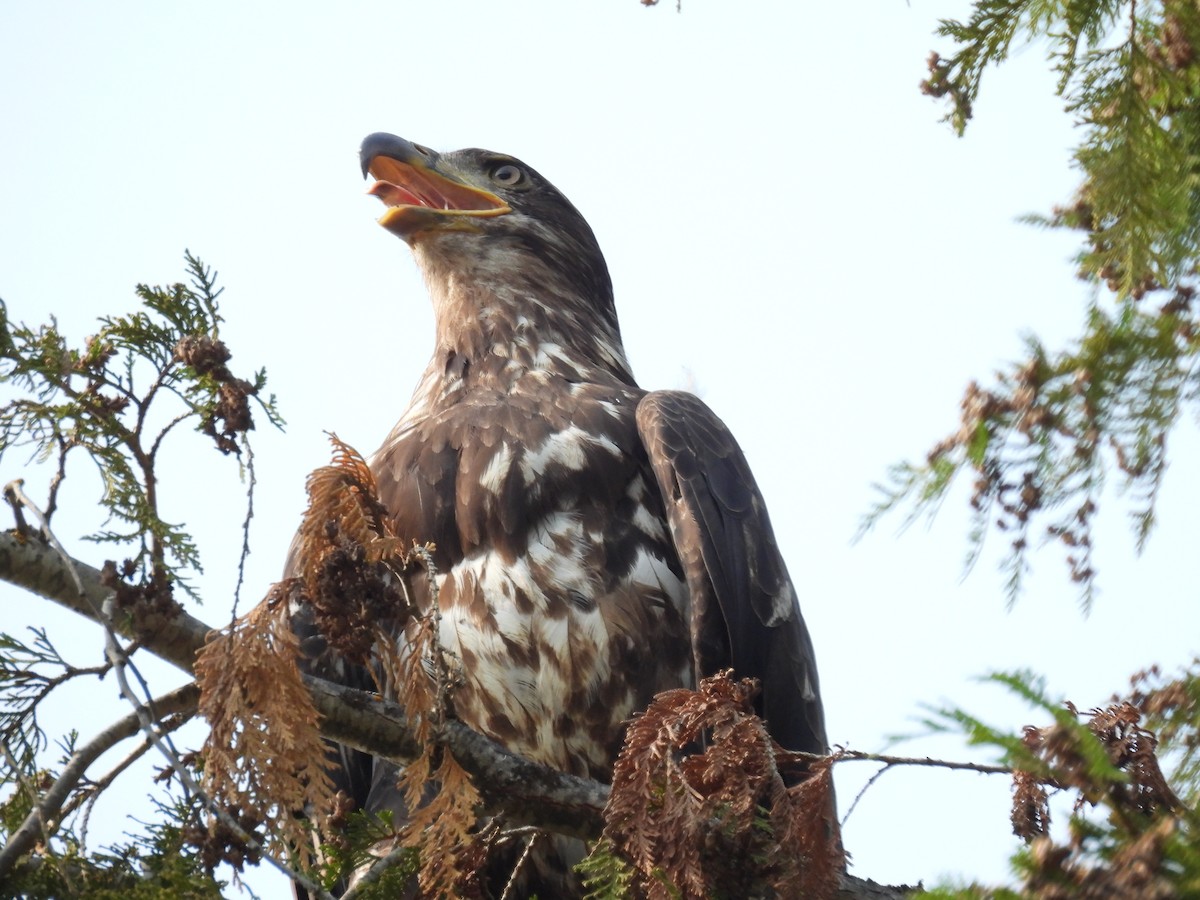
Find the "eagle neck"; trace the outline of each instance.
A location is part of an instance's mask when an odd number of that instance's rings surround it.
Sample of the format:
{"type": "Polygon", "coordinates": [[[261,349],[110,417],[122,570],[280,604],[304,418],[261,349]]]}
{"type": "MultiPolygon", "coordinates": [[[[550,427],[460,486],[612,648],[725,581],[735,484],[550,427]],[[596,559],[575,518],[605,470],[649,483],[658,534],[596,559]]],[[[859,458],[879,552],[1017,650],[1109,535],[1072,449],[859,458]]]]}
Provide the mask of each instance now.
{"type": "MultiPolygon", "coordinates": [[[[591,300],[565,291],[532,284],[497,284],[451,276],[438,284],[430,283],[436,323],[436,349],[433,364],[440,366],[449,378],[469,382],[512,382],[533,370],[541,370],[571,381],[615,381],[634,384],[613,312],[611,318],[591,300]]],[[[603,298],[611,311],[611,297],[603,298]]]]}

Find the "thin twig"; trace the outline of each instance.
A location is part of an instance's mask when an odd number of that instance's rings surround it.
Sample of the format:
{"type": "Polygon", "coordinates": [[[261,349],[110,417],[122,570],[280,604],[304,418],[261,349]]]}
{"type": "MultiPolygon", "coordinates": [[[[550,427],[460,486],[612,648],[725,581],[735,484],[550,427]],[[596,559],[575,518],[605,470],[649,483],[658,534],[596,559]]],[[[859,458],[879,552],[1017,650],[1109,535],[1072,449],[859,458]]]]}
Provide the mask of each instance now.
{"type": "MultiPolygon", "coordinates": [[[[92,807],[101,794],[125,771],[135,762],[144,756],[154,745],[144,737],[142,742],[125,756],[122,760],[102,776],[89,782],[85,790],[76,793],[75,797],[66,802],[58,815],[58,822],[64,821],[82,806],[88,806],[82,817],[80,829],[80,846],[86,845],[86,836],[92,807]]],[[[191,721],[193,713],[186,711],[176,715],[163,714],[159,719],[159,731],[164,735],[172,733],[191,721]]]]}
{"type": "Polygon", "coordinates": [[[894,767],[890,764],[886,764],[873,774],[858,792],[840,822],[840,827],[844,829],[848,820],[856,808],[859,802],[871,786],[886,772],[894,767]]]}
{"type": "MultiPolygon", "coordinates": [[[[66,562],[71,559],[50,529],[49,523],[45,516],[23,491],[24,479],[19,478],[11,481],[5,485],[4,494],[14,509],[23,508],[28,509],[34,516],[38,522],[42,536],[66,562]]],[[[81,596],[85,595],[83,585],[76,572],[74,579],[77,588],[81,596]]]]}
{"type": "MultiPolygon", "coordinates": [[[[1002,774],[1011,775],[1014,770],[1011,766],[935,759],[931,757],[904,757],[869,753],[841,748],[832,753],[832,761],[836,763],[844,761],[862,761],[883,763],[889,766],[921,766],[957,770],[966,770],[986,774],[1002,774]]],[[[820,755],[800,754],[801,757],[810,757],[815,760],[826,758],[820,755]]]]}
{"type": "Polygon", "coordinates": [[[13,512],[17,533],[23,536],[27,535],[29,531],[28,525],[25,520],[21,504],[16,492],[23,484],[23,479],[17,479],[5,486],[4,497],[11,507],[13,512]]]}
{"type": "Polygon", "coordinates": [[[250,552],[250,531],[251,521],[254,516],[254,494],[256,486],[256,479],[253,450],[249,440],[244,439],[241,444],[246,452],[245,463],[248,475],[247,499],[246,514],[242,524],[243,540],[238,562],[238,573],[234,591],[233,603],[231,613],[231,623],[236,621],[241,589],[244,583],[246,562],[250,552]]]}
{"type": "MultiPolygon", "coordinates": [[[[169,422],[165,425],[155,438],[147,455],[147,459],[152,465],[156,457],[156,455],[163,441],[168,434],[174,427],[197,414],[194,408],[190,408],[187,412],[178,414],[169,422]]],[[[181,399],[187,402],[187,398],[180,394],[181,399]]]]}
{"type": "Polygon", "coordinates": [[[500,900],[508,900],[515,896],[514,892],[517,888],[518,877],[531,855],[533,847],[542,837],[544,833],[535,831],[527,839],[521,855],[514,866],[501,896],[500,900]]]}
{"type": "Polygon", "coordinates": [[[371,865],[367,871],[362,874],[346,892],[342,894],[340,900],[356,900],[368,887],[376,882],[393,866],[402,860],[404,856],[413,852],[408,846],[398,845],[385,855],[376,859],[371,865]]]}
{"type": "MultiPolygon", "coordinates": [[[[155,709],[151,690],[147,681],[132,660],[132,655],[138,643],[134,642],[124,647],[121,646],[112,627],[106,627],[106,639],[111,641],[111,647],[106,646],[106,653],[110,664],[116,672],[122,696],[126,696],[125,692],[129,685],[121,676],[126,671],[131,673],[141,688],[146,703],[130,698],[136,709],[140,706],[146,711],[146,720],[152,723],[157,723],[160,717],[155,709]],[[109,650],[115,650],[116,656],[110,655],[109,650]]],[[[166,747],[172,757],[178,757],[178,750],[168,734],[163,734],[159,739],[166,747]]],[[[110,622],[115,604],[115,595],[110,595],[101,607],[110,622]]]]}
{"type": "MultiPolygon", "coordinates": [[[[30,812],[19,828],[11,834],[8,842],[0,851],[0,883],[10,873],[20,857],[32,850],[39,839],[48,841],[61,820],[58,814],[92,762],[117,743],[137,733],[142,725],[136,714],[131,714],[108,727],[87,744],[77,749],[58,777],[30,812]]],[[[194,709],[200,694],[194,684],[188,684],[159,698],[157,703],[161,709],[177,712],[194,709]]]]}
{"type": "MultiPolygon", "coordinates": [[[[264,851],[259,842],[200,788],[169,742],[157,730],[154,716],[148,707],[138,699],[127,678],[127,670],[132,670],[144,688],[145,682],[132,664],[120,643],[113,625],[113,615],[116,599],[115,593],[110,593],[97,611],[97,619],[103,626],[106,656],[112,664],[121,695],[131,703],[143,732],[169,763],[185,790],[201,799],[206,808],[250,848],[261,853],[261,857],[288,877],[322,900],[333,900],[332,895],[314,882],[289,868],[264,851]]],[[[19,482],[11,482],[6,487],[38,520],[46,540],[64,562],[79,596],[95,609],[70,556],[51,531],[42,513],[22,491],[19,482]]],[[[4,853],[13,845],[11,841],[4,853]]]]}
{"type": "Polygon", "coordinates": [[[45,512],[47,520],[51,519],[57,508],[57,498],[59,489],[66,476],[65,463],[67,454],[76,444],[72,441],[68,441],[60,434],[56,434],[55,439],[59,446],[58,459],[56,470],[50,481],[47,504],[45,512]]]}
{"type": "MultiPolygon", "coordinates": [[[[9,673],[11,684],[25,691],[33,691],[22,696],[23,705],[29,710],[32,719],[34,711],[56,689],[76,678],[95,674],[101,680],[111,668],[111,664],[106,661],[98,665],[79,668],[67,663],[51,645],[51,649],[54,655],[53,659],[44,657],[30,662],[29,667],[9,673]],[[59,675],[51,677],[43,675],[34,668],[38,663],[49,665],[62,665],[63,671],[59,675]],[[41,685],[35,690],[31,688],[33,684],[41,685]]],[[[45,633],[31,628],[44,639],[45,633]]]]}
{"type": "MultiPolygon", "coordinates": [[[[849,761],[865,761],[883,763],[882,767],[872,775],[859,791],[842,818],[841,824],[843,828],[864,795],[884,773],[898,766],[922,766],[956,770],[966,770],[986,774],[1012,774],[1013,769],[1007,766],[933,759],[929,757],[901,757],[882,754],[874,754],[840,748],[831,755],[834,763],[849,761]]],[[[799,757],[823,758],[812,754],[793,754],[799,757]]]]}

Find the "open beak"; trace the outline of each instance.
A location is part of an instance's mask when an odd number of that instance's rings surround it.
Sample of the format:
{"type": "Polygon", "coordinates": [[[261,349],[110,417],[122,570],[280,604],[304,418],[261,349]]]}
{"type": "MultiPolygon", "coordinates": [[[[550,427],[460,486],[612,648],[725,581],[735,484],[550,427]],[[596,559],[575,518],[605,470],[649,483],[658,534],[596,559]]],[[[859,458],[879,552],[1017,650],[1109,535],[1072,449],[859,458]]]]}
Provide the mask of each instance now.
{"type": "Polygon", "coordinates": [[[458,173],[443,171],[438,153],[396,136],[384,133],[374,133],[364,140],[360,154],[363,173],[377,179],[367,192],[379,198],[388,208],[378,221],[386,229],[408,241],[420,233],[435,230],[480,231],[477,220],[511,213],[511,208],[495,194],[469,184],[458,173]]]}

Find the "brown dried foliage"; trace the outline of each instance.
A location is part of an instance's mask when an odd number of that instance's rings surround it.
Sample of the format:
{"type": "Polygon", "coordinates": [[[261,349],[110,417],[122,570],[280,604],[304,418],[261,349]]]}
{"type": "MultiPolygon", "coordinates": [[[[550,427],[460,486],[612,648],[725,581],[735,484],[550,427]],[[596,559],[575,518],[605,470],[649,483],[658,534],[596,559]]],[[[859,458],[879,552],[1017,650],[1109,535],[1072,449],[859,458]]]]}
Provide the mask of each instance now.
{"type": "Polygon", "coordinates": [[[211,873],[220,863],[227,863],[238,872],[243,871],[245,864],[257,865],[261,858],[261,847],[260,832],[263,822],[256,810],[244,811],[235,806],[224,810],[240,829],[240,833],[224,821],[214,817],[206,825],[201,823],[189,823],[182,828],[181,836],[184,843],[196,848],[202,865],[211,873]],[[258,845],[249,844],[243,835],[253,836],[258,845]]]}
{"type": "Polygon", "coordinates": [[[1159,740],[1178,749],[1187,757],[1194,756],[1200,749],[1200,732],[1195,723],[1200,722],[1200,658],[1196,658],[1181,677],[1168,678],[1157,665],[1131,676],[1131,690],[1127,700],[1148,720],[1153,723],[1159,740]]]}
{"type": "Polygon", "coordinates": [[[1023,895],[1046,900],[1109,900],[1113,898],[1137,898],[1141,900],[1174,900],[1180,896],[1179,885],[1166,870],[1168,843],[1175,835],[1179,826],[1175,818],[1163,818],[1134,839],[1117,848],[1110,859],[1099,866],[1084,853],[1078,840],[1067,846],[1057,845],[1045,837],[1034,840],[1030,854],[1031,867],[1026,874],[1023,895]]]}
{"type": "Polygon", "coordinates": [[[312,608],[314,623],[332,650],[348,662],[368,668],[383,695],[397,698],[408,712],[409,723],[424,752],[402,768],[398,784],[410,813],[399,834],[400,844],[421,849],[420,885],[428,896],[451,895],[469,867],[479,795],[465,770],[439,746],[438,733],[446,712],[453,679],[438,642],[437,583],[429,546],[405,547],[386,508],[379,499],[376,481],[366,462],[353,448],[331,435],[335,450],[332,464],[315,471],[308,480],[309,503],[298,534],[297,576],[278,586],[279,593],[312,608]],[[423,569],[431,598],[430,611],[422,614],[411,601],[404,578],[423,569]],[[435,793],[428,790],[430,783],[441,786],[435,793]]]}
{"type": "Polygon", "coordinates": [[[455,681],[439,644],[436,579],[428,548],[415,546],[406,559],[410,564],[421,563],[428,575],[431,592],[431,612],[411,619],[406,630],[407,646],[399,658],[398,674],[399,694],[423,753],[403,767],[397,784],[411,813],[400,833],[400,844],[420,849],[421,867],[417,877],[424,897],[455,896],[462,884],[472,880],[482,857],[475,851],[477,812],[482,800],[468,773],[439,741],[439,729],[447,714],[448,694],[455,681]],[[430,784],[439,785],[435,793],[428,790],[430,784]]]}
{"type": "Polygon", "coordinates": [[[702,681],[699,690],[680,689],[664,692],[631,725],[615,767],[604,836],[635,870],[635,893],[652,898],[726,896],[751,896],[773,891],[782,896],[829,897],[836,892],[844,860],[833,817],[831,764],[827,761],[812,764],[806,779],[788,788],[779,771],[776,753],[786,754],[771,739],[762,721],[754,714],[751,701],[758,688],[752,679],[734,682],[727,671],[702,681]],[[703,742],[702,752],[683,755],[703,742]]]}
{"type": "Polygon", "coordinates": [[[231,353],[223,342],[208,335],[201,334],[183,337],[174,348],[175,359],[195,370],[199,375],[208,377],[217,383],[217,401],[201,422],[200,430],[214,439],[219,450],[224,454],[238,453],[237,436],[254,428],[249,399],[258,393],[258,387],[243,379],[235,377],[225,364],[231,357],[231,353]]]}
{"type": "Polygon", "coordinates": [[[1046,764],[1052,776],[1040,778],[1027,771],[1014,772],[1014,803],[1012,817],[1014,832],[1032,843],[1031,868],[1026,887],[1041,897],[1173,896],[1171,882],[1162,875],[1164,840],[1174,832],[1177,822],[1172,814],[1181,807],[1163,775],[1156,756],[1157,738],[1140,724],[1141,714],[1133,703],[1122,701],[1088,711],[1088,727],[1104,747],[1111,764],[1129,778],[1126,782],[1096,777],[1088,762],[1077,731],[1061,724],[1044,729],[1025,728],[1024,745],[1046,764]],[[1078,791],[1077,807],[1105,802],[1122,831],[1132,836],[1104,865],[1096,865],[1085,851],[1082,831],[1067,846],[1058,846],[1048,837],[1049,817],[1045,785],[1078,791]]]}
{"type": "MultiPolygon", "coordinates": [[[[1050,815],[1048,805],[1048,794],[1041,778],[1031,772],[1018,769],[1013,772],[1013,801],[1011,820],[1014,834],[1028,841],[1049,833],[1050,815]]],[[[1036,752],[1041,744],[1041,732],[1030,725],[1024,729],[1023,741],[1030,750],[1036,752]]]]}
{"type": "Polygon", "coordinates": [[[149,582],[133,582],[138,569],[138,562],[126,558],[119,569],[114,561],[106,560],[100,571],[100,583],[114,592],[117,609],[141,609],[169,618],[183,611],[183,606],[174,598],[172,584],[166,573],[159,568],[149,582]]]}
{"type": "MultiPolygon", "coordinates": [[[[1185,372],[1190,372],[1200,330],[1195,310],[1196,287],[1181,284],[1174,287],[1155,312],[1146,308],[1114,317],[1092,309],[1087,331],[1075,349],[1050,356],[1038,342],[1031,342],[1026,359],[999,374],[992,388],[971,382],[963,395],[959,427],[926,454],[923,504],[941,495],[953,473],[969,467],[974,476],[970,502],[979,539],[992,524],[1009,540],[1010,597],[1015,600],[1035,522],[1045,522],[1044,535],[1063,547],[1072,580],[1082,588],[1085,603],[1090,602],[1096,581],[1092,532],[1106,473],[1115,468],[1134,501],[1133,520],[1138,543],[1146,540],[1154,524],[1155,502],[1166,470],[1168,434],[1187,395],[1185,372]]],[[[1091,221],[1091,207],[1083,202],[1056,210],[1056,222],[1086,227],[1091,221]]]]}
{"type": "MultiPolygon", "coordinates": [[[[1097,778],[1076,730],[1060,723],[1043,729],[1025,727],[1023,742],[1033,755],[1046,764],[1049,777],[1019,770],[1014,773],[1014,800],[1012,819],[1015,834],[1028,840],[1047,834],[1049,822],[1045,785],[1078,791],[1078,806],[1106,802],[1117,816],[1126,819],[1135,815],[1139,821],[1180,809],[1180,803],[1165,779],[1156,757],[1157,739],[1153,733],[1140,726],[1141,714],[1131,702],[1123,701],[1088,712],[1088,727],[1104,748],[1112,766],[1127,775],[1127,782],[1097,778]]],[[[1077,714],[1073,706],[1067,705],[1073,714],[1077,714]]]]}
{"type": "Polygon", "coordinates": [[[460,885],[474,880],[477,868],[486,860],[475,849],[476,812],[481,798],[469,775],[449,752],[436,753],[434,745],[426,745],[426,752],[402,772],[399,784],[407,797],[423,794],[425,785],[436,783],[439,789],[421,805],[410,806],[414,811],[401,832],[400,839],[403,846],[419,848],[421,865],[418,877],[423,897],[458,896],[460,885]],[[436,765],[432,763],[433,756],[441,756],[436,765]]]}
{"type": "MultiPolygon", "coordinates": [[[[298,639],[291,629],[286,604],[265,602],[232,624],[229,630],[213,636],[197,656],[195,671],[201,695],[199,708],[212,727],[203,749],[205,788],[211,798],[242,820],[273,823],[263,842],[268,850],[281,859],[291,850],[299,854],[302,864],[309,864],[309,816],[320,826],[334,805],[334,788],[325,768],[325,750],[318,726],[319,719],[298,668],[298,639]]],[[[210,821],[206,852],[227,858],[245,849],[216,819],[210,821]],[[219,853],[210,847],[217,844],[230,849],[219,853]]]]}
{"type": "MultiPolygon", "coordinates": [[[[1089,377],[1085,371],[1077,371],[1074,392],[1079,396],[1084,425],[1065,422],[1058,400],[1046,395],[1047,361],[1035,354],[1009,375],[1005,375],[1000,390],[986,390],[973,380],[968,386],[961,402],[961,424],[959,430],[935,446],[928,455],[930,466],[960,450],[976,471],[970,504],[978,515],[994,508],[997,528],[1010,534],[1013,552],[1021,555],[1028,546],[1030,519],[1047,505],[1044,475],[1034,465],[1011,466],[1001,459],[997,448],[1005,443],[999,438],[1009,429],[1034,447],[1048,435],[1062,436],[1073,442],[1073,452],[1081,464],[1089,461],[1098,449],[1102,429],[1085,397],[1089,377]],[[984,439],[989,450],[981,454],[977,449],[984,439]]],[[[1090,496],[1083,497],[1070,519],[1047,527],[1047,535],[1060,541],[1067,550],[1071,579],[1077,583],[1090,583],[1095,574],[1092,564],[1092,520],[1097,506],[1090,496]]]]}
{"type": "Polygon", "coordinates": [[[405,592],[400,574],[409,559],[402,542],[393,530],[391,518],[378,498],[377,484],[368,465],[354,449],[331,434],[334,451],[332,464],[313,471],[308,480],[309,505],[302,519],[297,539],[297,576],[283,583],[283,591],[298,592],[297,600],[311,606],[316,625],[331,647],[348,661],[360,665],[381,664],[385,671],[396,672],[395,635],[401,632],[414,610],[405,592]]]}
{"type": "Polygon", "coordinates": [[[1094,709],[1089,712],[1089,727],[1105,747],[1113,765],[1129,776],[1129,784],[1115,784],[1110,787],[1113,803],[1123,809],[1134,810],[1146,817],[1179,810],[1181,805],[1163,774],[1156,755],[1158,743],[1156,734],[1140,726],[1141,714],[1131,702],[1122,702],[1107,707],[1094,709]]]}
{"type": "MultiPolygon", "coordinates": [[[[1027,749],[1047,767],[1041,775],[1026,771],[1014,771],[1014,802],[1012,816],[1014,832],[1031,843],[1024,867],[1024,895],[1053,899],[1122,897],[1165,898],[1177,896],[1179,887],[1169,850],[1186,813],[1163,775],[1156,754],[1158,737],[1140,724],[1145,706],[1156,704],[1157,692],[1136,693],[1130,700],[1114,699],[1110,705],[1086,712],[1088,730],[1098,739],[1112,766],[1126,776],[1123,780],[1096,771],[1078,729],[1062,722],[1044,729],[1025,727],[1023,741],[1027,749]],[[1050,838],[1046,787],[1077,791],[1076,811],[1086,804],[1104,804],[1117,841],[1108,852],[1096,853],[1096,839],[1103,831],[1081,819],[1072,819],[1070,840],[1062,846],[1050,838]]],[[[1080,715],[1073,705],[1066,704],[1071,715],[1080,715]]],[[[1134,687],[1146,680],[1135,676],[1134,687]]],[[[1164,694],[1164,702],[1174,702],[1164,694]]]]}
{"type": "Polygon", "coordinates": [[[1200,26],[1194,6],[1185,0],[1168,0],[1163,4],[1163,19],[1157,30],[1143,35],[1143,47],[1151,59],[1177,73],[1182,73],[1193,67],[1197,59],[1196,46],[1200,39],[1200,26]]]}

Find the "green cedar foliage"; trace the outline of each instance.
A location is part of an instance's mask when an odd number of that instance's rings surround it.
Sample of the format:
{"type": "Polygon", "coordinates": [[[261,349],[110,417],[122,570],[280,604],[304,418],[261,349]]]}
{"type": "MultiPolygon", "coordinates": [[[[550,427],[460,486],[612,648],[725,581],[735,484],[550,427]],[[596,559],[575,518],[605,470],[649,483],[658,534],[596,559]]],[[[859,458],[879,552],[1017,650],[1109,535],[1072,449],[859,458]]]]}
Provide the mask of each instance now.
{"type": "Polygon", "coordinates": [[[1012,830],[1027,842],[1012,858],[1018,889],[992,889],[977,885],[936,888],[929,896],[941,898],[1092,898],[1111,897],[1166,898],[1196,896],[1200,889],[1200,823],[1195,810],[1200,782],[1195,764],[1200,717],[1200,660],[1172,679],[1155,670],[1136,674],[1127,696],[1111,698],[1107,705],[1082,712],[1069,702],[1049,697],[1044,680],[1029,672],[999,673],[987,677],[1034,707],[1050,724],[1040,728],[1028,726],[1018,738],[958,708],[935,709],[925,724],[934,732],[956,731],[965,734],[971,744],[997,749],[1003,763],[1013,768],[1012,830]],[[1052,836],[1049,800],[1052,794],[1063,794],[1073,803],[1063,837],[1052,836]],[[1168,775],[1160,767],[1160,760],[1172,765],[1168,775]]]}
{"type": "Polygon", "coordinates": [[[1092,525],[1106,481],[1112,479],[1128,498],[1136,543],[1140,550],[1153,527],[1155,502],[1166,470],[1168,439],[1180,416],[1194,407],[1200,380],[1200,321],[1195,300],[1200,251],[1200,182],[1197,178],[1197,150],[1200,144],[1200,8],[1193,2],[1113,2],[1109,0],[978,0],[966,21],[943,21],[938,33],[953,43],[953,55],[932,54],[923,91],[948,103],[947,119],[960,134],[970,120],[985,70],[1004,61],[1016,46],[1033,41],[1047,44],[1065,108],[1078,122],[1080,139],[1074,158],[1082,177],[1075,198],[1030,222],[1079,232],[1078,276],[1097,286],[1079,338],[1063,349],[1048,348],[1031,338],[1025,359],[1013,364],[992,386],[970,385],[963,399],[961,427],[919,462],[895,465],[862,526],[865,532],[887,511],[907,505],[909,519],[935,512],[958,473],[973,477],[968,563],[973,562],[989,529],[1006,533],[1010,547],[1003,564],[1010,601],[1018,596],[1028,567],[1027,550],[1046,537],[1061,544],[1086,609],[1094,599],[1096,571],[1092,557],[1092,525]]]}
{"type": "MultiPolygon", "coordinates": [[[[1135,542],[1140,550],[1153,529],[1173,429],[1186,412],[1195,415],[1200,379],[1200,326],[1196,306],[1200,256],[1200,184],[1197,179],[1200,113],[1200,7],[1194,1],[1118,2],[1111,0],[976,0],[966,21],[943,21],[938,33],[952,43],[951,55],[931,54],[923,91],[948,103],[946,119],[960,135],[971,118],[984,73],[1026,42],[1047,45],[1059,95],[1080,129],[1074,156],[1081,179],[1074,198],[1029,223],[1078,232],[1077,275],[1096,287],[1078,338],[1058,350],[1028,338],[1025,355],[987,384],[971,383],[964,394],[959,427],[918,462],[896,464],[861,526],[864,532],[888,512],[904,509],[904,523],[935,514],[960,472],[971,478],[968,566],[976,560],[988,532],[1000,531],[1008,545],[1002,564],[1010,603],[1020,594],[1031,548],[1046,538],[1062,546],[1086,611],[1095,597],[1092,526],[1108,484],[1127,498],[1135,542]]],[[[931,893],[938,898],[1200,896],[1200,660],[1168,677],[1156,667],[1134,676],[1128,694],[1085,712],[1049,696],[1043,680],[1028,671],[990,677],[1031,704],[1049,724],[1013,736],[960,709],[937,709],[926,724],[936,731],[959,731],[974,745],[993,747],[1014,771],[1013,829],[1027,844],[1013,858],[1016,888],[943,887],[931,893]],[[1059,792],[1076,800],[1063,833],[1051,833],[1049,798],[1059,792]]]]}
{"type": "MultiPolygon", "coordinates": [[[[7,489],[20,533],[30,541],[53,520],[68,458],[87,457],[100,473],[105,524],[90,539],[126,557],[105,567],[115,589],[172,603],[174,587],[196,599],[189,577],[201,571],[199,552],[188,532],[164,516],[159,500],[158,466],[167,437],[188,422],[221,452],[248,462],[247,434],[254,426],[252,405],[277,427],[282,424],[273,399],[260,398],[267,377],[259,370],[250,382],[234,376],[225,364],[231,355],[219,337],[218,289],[212,271],[189,252],[184,257],[189,283],[135,289],[144,308],[128,315],[101,318],[99,331],[76,349],[53,322],[35,328],[13,321],[0,301],[0,380],[9,398],[0,409],[0,459],[23,453],[55,472],[42,510],[27,505],[17,481],[7,489]]],[[[174,800],[160,806],[156,820],[121,846],[98,850],[86,846],[87,820],[95,799],[121,776],[122,765],[105,774],[70,782],[70,795],[45,824],[36,851],[23,857],[0,890],[3,896],[117,898],[220,897],[210,861],[200,851],[197,798],[174,800]]],[[[75,733],[56,741],[64,755],[50,763],[51,744],[38,721],[39,706],[51,695],[79,689],[81,679],[106,675],[109,663],[79,668],[63,657],[43,630],[34,630],[32,641],[0,634],[0,848],[6,845],[80,750],[75,733]]],[[[160,722],[164,735],[183,724],[187,716],[170,716],[160,722]]],[[[129,757],[146,752],[146,743],[129,757]]]]}
{"type": "Polygon", "coordinates": [[[890,469],[888,484],[879,486],[880,499],[864,519],[863,530],[871,527],[884,513],[908,503],[908,521],[937,510],[960,471],[972,476],[968,564],[974,563],[991,526],[1005,534],[1009,545],[1003,563],[1009,600],[1016,600],[1028,567],[1027,550],[1045,537],[1064,546],[1072,580],[1078,584],[1085,609],[1093,602],[1097,574],[1092,557],[1092,526],[1106,482],[1114,476],[1128,501],[1138,549],[1148,538],[1155,522],[1155,503],[1166,470],[1169,433],[1195,392],[1200,358],[1200,335],[1191,311],[1194,290],[1180,286],[1169,300],[1155,307],[1131,301],[1113,312],[1096,303],[1089,308],[1083,338],[1066,350],[1052,351],[1035,339],[1028,339],[1026,360],[1011,365],[990,388],[971,382],[962,401],[959,429],[932,448],[922,463],[901,462],[890,469]]]}
{"type": "Polygon", "coordinates": [[[1200,186],[1196,181],[1195,156],[1200,134],[1200,64],[1195,49],[1200,40],[1200,9],[1189,0],[1136,3],[1110,0],[979,0],[966,22],[943,21],[938,33],[954,42],[954,54],[946,59],[933,53],[924,92],[948,100],[947,119],[960,135],[968,125],[986,68],[1004,61],[1014,45],[1037,39],[1048,42],[1051,62],[1058,75],[1058,93],[1082,130],[1074,156],[1083,178],[1074,204],[1043,220],[1048,225],[1080,228],[1087,234],[1079,265],[1083,276],[1109,285],[1120,298],[1137,298],[1156,287],[1172,287],[1193,274],[1198,256],[1200,186]]]}
{"type": "MultiPolygon", "coordinates": [[[[19,868],[3,885],[4,895],[34,900],[61,900],[65,898],[85,898],[95,900],[221,900],[223,882],[214,879],[204,865],[199,853],[186,839],[188,824],[198,813],[195,803],[172,797],[168,803],[158,803],[158,821],[143,824],[138,833],[129,834],[127,840],[102,849],[85,848],[79,828],[67,826],[57,835],[54,845],[19,868]]],[[[8,825],[12,799],[0,806],[0,814],[8,825]]]]}
{"type": "MultiPolygon", "coordinates": [[[[322,863],[315,873],[325,889],[332,890],[357,870],[366,871],[379,860],[378,847],[395,846],[401,831],[394,825],[392,811],[383,811],[378,817],[355,809],[346,816],[335,841],[322,845],[322,863]]],[[[369,876],[361,879],[359,896],[364,900],[387,900],[401,896],[420,871],[419,851],[415,848],[403,848],[398,851],[401,858],[379,871],[378,877],[369,876]]]]}
{"type": "Polygon", "coordinates": [[[20,392],[0,409],[0,458],[19,447],[30,447],[38,462],[54,461],[57,467],[46,509],[47,517],[54,513],[67,458],[79,450],[97,466],[105,488],[100,502],[108,517],[106,527],[89,537],[96,542],[116,545],[131,553],[121,573],[162,589],[174,583],[195,599],[188,575],[202,571],[198,549],[182,527],[165,519],[159,503],[155,466],[165,438],[181,423],[192,422],[226,454],[240,454],[239,442],[253,426],[251,399],[274,426],[283,425],[273,396],[264,401],[259,395],[267,380],[263,369],[250,382],[235,377],[224,364],[231,356],[219,338],[218,290],[213,273],[195,255],[184,254],[190,284],[135,288],[145,309],[125,316],[101,318],[101,329],[79,349],[70,347],[54,321],[36,328],[10,321],[6,306],[0,301],[0,380],[20,392]]]}

